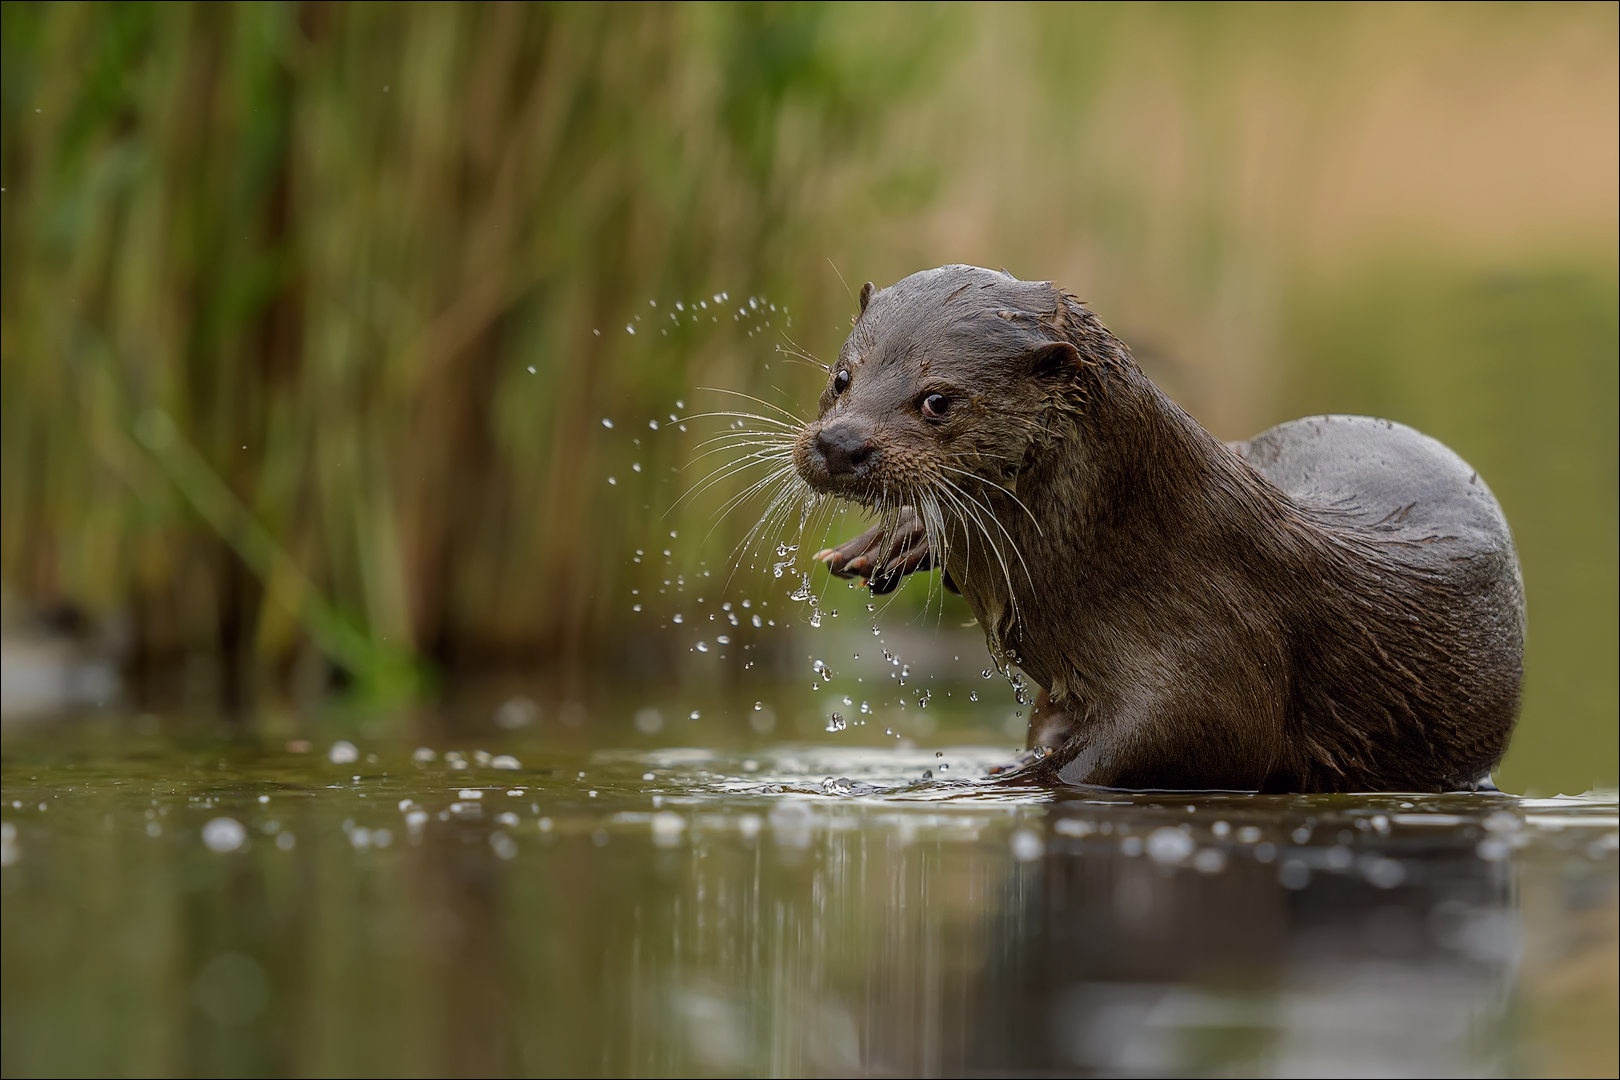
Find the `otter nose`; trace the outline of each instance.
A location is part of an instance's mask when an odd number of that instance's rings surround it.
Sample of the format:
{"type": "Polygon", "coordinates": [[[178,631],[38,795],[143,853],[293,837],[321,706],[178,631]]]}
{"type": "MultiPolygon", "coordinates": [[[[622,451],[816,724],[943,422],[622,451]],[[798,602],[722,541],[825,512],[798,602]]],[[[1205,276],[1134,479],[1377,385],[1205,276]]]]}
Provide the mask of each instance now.
{"type": "Polygon", "coordinates": [[[816,445],[825,462],[828,473],[834,475],[853,473],[869,460],[875,448],[867,433],[858,425],[845,421],[825,427],[816,437],[816,445]]]}

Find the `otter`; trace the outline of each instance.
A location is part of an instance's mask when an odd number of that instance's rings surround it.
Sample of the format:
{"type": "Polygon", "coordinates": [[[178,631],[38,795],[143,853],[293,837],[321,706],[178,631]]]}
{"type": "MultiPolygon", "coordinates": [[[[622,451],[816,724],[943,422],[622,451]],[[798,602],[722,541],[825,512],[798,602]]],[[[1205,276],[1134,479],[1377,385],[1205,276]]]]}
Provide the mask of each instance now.
{"type": "Polygon", "coordinates": [[[1111,788],[1283,792],[1475,790],[1505,752],[1519,706],[1525,616],[1522,583],[1509,525],[1484,480],[1445,445],[1399,423],[1359,416],[1316,416],[1283,424],[1240,444],[1219,441],[1157,388],[1093,312],[1054,284],[953,264],[914,274],[885,289],[863,286],[858,317],[830,372],[816,418],[791,436],[792,465],[811,490],[875,510],[879,522],[860,537],[816,555],[835,575],[864,578],[876,593],[893,589],[904,575],[936,568],[972,609],[998,667],[1038,684],[1020,779],[1111,788]]]}

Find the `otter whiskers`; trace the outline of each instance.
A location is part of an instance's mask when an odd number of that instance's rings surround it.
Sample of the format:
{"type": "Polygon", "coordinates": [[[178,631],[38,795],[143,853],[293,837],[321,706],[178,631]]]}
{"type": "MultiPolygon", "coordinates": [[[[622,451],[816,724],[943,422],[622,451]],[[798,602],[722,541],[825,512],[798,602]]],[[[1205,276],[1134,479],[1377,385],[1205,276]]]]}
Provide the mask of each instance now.
{"type": "MultiPolygon", "coordinates": [[[[1033,579],[1019,543],[991,506],[991,492],[1003,496],[1041,529],[1029,507],[1008,487],[966,466],[971,461],[936,462],[922,475],[892,485],[885,479],[870,497],[855,501],[873,514],[879,526],[872,577],[945,567],[951,564],[954,544],[964,546],[964,575],[981,561],[1000,577],[1012,626],[1021,622],[1019,575],[1032,585],[1033,579]],[[918,561],[916,551],[919,530],[926,552],[918,561]]],[[[710,532],[741,504],[762,497],[762,512],[732,551],[732,577],[745,561],[756,566],[763,546],[776,545],[779,555],[791,531],[794,551],[801,547],[807,533],[821,527],[820,513],[835,501],[806,483],[793,465],[793,446],[804,426],[802,418],[786,408],[739,391],[703,387],[757,404],[762,411],[718,410],[693,414],[682,419],[724,419],[735,426],[700,441],[692,464],[719,456],[721,460],[679,498],[677,506],[762,465],[767,472],[727,497],[715,513],[710,532]]],[[[935,584],[930,576],[923,611],[935,602],[935,584]]]]}

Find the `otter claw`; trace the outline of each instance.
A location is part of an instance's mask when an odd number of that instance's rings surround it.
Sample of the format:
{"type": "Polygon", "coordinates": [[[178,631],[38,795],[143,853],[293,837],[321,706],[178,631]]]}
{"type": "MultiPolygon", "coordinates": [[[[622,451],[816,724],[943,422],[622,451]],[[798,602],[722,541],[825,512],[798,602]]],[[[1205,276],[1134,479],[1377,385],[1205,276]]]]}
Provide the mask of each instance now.
{"type": "Polygon", "coordinates": [[[821,550],[813,557],[828,566],[830,572],[838,577],[866,579],[874,594],[882,595],[892,592],[907,574],[930,569],[932,565],[925,533],[914,511],[907,509],[900,516],[892,533],[885,533],[880,523],[854,539],[836,547],[821,550]]]}
{"type": "Polygon", "coordinates": [[[830,572],[836,576],[844,578],[866,577],[870,566],[870,561],[865,554],[848,554],[847,549],[861,542],[864,538],[838,548],[825,549],[816,553],[813,558],[826,564],[830,572]]]}

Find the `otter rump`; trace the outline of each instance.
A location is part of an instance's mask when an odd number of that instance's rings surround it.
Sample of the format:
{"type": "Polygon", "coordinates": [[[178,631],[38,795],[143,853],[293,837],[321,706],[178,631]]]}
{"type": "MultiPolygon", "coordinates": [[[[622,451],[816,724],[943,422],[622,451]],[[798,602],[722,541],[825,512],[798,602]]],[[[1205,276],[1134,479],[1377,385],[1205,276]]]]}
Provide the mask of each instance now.
{"type": "Polygon", "coordinates": [[[1444,445],[1400,424],[1363,417],[1329,415],[1289,422],[1238,445],[1220,442],[1158,390],[1093,313],[1053,285],[963,265],[915,273],[883,291],[862,287],[860,315],[832,370],[816,416],[793,440],[794,466],[811,488],[876,510],[880,523],[859,538],[817,555],[836,574],[866,578],[876,592],[892,589],[905,574],[937,567],[974,610],[997,664],[1017,667],[1040,685],[1027,745],[1049,751],[1018,774],[1058,782],[1122,788],[1263,790],[1269,793],[1473,788],[1503,756],[1518,708],[1525,618],[1522,586],[1510,529],[1484,481],[1444,445]]]}

